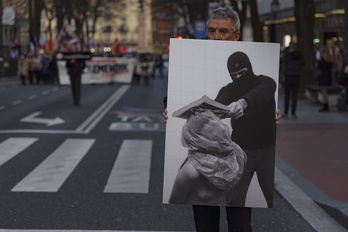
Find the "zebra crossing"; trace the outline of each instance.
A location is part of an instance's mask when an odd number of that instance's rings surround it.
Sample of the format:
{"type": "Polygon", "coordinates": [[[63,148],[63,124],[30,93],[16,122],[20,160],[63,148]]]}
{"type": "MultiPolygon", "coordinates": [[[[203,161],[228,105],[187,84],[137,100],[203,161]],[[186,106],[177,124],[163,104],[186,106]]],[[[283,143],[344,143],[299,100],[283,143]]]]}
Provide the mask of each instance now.
{"type": "MultiPolygon", "coordinates": [[[[68,138],[44,160],[11,189],[12,192],[57,192],[69,176],[92,147],[96,141],[95,139],[73,138],[68,138]]],[[[149,189],[150,172],[152,148],[152,140],[123,140],[120,149],[116,155],[115,161],[104,190],[105,193],[148,193],[149,189]]],[[[0,168],[5,163],[10,160],[35,143],[39,142],[38,138],[11,137],[0,143],[0,168]]]]}
{"type": "Polygon", "coordinates": [[[8,138],[8,139],[1,143],[0,144],[0,166],[7,162],[8,161],[27,148],[38,140],[38,138],[8,138]]]}

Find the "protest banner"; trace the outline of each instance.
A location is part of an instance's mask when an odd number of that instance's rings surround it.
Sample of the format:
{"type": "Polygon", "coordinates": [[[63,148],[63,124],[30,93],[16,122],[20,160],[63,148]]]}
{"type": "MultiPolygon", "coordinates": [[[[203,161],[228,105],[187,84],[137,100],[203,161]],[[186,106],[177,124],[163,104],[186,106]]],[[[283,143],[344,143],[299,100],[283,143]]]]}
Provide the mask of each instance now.
{"type": "MultiPolygon", "coordinates": [[[[97,84],[117,82],[124,83],[131,83],[134,71],[136,64],[136,60],[131,58],[115,57],[92,57],[92,59],[85,61],[87,66],[84,71],[82,75],[82,84],[97,84]]],[[[64,85],[69,85],[70,83],[68,74],[65,66],[66,62],[65,60],[58,60],[59,79],[61,84],[64,85]]]]}

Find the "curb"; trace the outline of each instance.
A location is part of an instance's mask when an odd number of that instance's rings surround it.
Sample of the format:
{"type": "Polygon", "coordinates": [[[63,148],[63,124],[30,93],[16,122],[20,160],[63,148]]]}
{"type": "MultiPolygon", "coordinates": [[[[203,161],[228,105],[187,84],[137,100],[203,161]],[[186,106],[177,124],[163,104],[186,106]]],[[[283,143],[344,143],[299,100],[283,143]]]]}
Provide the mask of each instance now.
{"type": "Polygon", "coordinates": [[[280,158],[276,157],[275,185],[277,190],[304,218],[311,226],[319,232],[335,231],[336,232],[347,231],[348,227],[348,204],[330,198],[295,170],[287,164],[280,158]]]}

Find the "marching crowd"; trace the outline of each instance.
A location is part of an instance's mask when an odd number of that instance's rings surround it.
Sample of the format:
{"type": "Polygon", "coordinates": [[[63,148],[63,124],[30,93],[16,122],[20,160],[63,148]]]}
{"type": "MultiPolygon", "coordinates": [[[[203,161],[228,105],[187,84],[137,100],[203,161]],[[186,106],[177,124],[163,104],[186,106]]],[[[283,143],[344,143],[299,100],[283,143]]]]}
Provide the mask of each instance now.
{"type": "Polygon", "coordinates": [[[17,73],[20,78],[22,85],[31,84],[51,84],[58,83],[59,85],[58,70],[57,61],[55,55],[47,53],[37,54],[30,53],[26,55],[21,55],[18,60],[17,73]]]}

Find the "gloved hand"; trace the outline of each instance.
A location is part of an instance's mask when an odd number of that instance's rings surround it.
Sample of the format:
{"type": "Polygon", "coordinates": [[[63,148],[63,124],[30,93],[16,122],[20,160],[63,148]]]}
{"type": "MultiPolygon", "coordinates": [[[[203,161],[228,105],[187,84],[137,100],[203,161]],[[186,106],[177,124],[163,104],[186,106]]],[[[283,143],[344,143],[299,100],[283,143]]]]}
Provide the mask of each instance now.
{"type": "Polygon", "coordinates": [[[231,106],[230,112],[229,112],[228,116],[234,119],[237,119],[243,116],[245,108],[247,108],[247,102],[243,99],[241,99],[237,101],[232,103],[231,106]]]}

